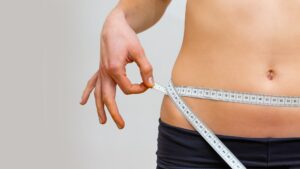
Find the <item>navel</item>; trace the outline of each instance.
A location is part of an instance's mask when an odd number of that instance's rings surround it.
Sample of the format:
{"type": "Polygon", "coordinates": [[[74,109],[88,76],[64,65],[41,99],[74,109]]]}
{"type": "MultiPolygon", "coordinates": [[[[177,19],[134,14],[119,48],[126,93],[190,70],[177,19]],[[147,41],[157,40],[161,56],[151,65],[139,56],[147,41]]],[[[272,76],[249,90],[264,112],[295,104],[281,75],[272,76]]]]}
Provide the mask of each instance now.
{"type": "Polygon", "coordinates": [[[267,77],[270,81],[271,80],[273,79],[275,75],[275,71],[273,69],[269,69],[267,73],[267,77]]]}

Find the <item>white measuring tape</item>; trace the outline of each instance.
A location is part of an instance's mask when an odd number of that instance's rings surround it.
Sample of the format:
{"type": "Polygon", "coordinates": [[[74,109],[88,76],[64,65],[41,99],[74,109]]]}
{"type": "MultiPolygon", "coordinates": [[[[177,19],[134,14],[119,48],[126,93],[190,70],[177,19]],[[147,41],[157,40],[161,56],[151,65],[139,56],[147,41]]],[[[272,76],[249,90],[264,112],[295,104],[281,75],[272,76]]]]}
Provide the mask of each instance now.
{"type": "MultiPolygon", "coordinates": [[[[225,101],[230,102],[234,102],[246,104],[250,104],[261,105],[270,106],[291,107],[300,107],[300,97],[298,96],[278,96],[274,95],[258,94],[246,92],[231,91],[229,90],[215,89],[199,87],[187,86],[173,86],[174,88],[177,92],[179,96],[186,96],[190,97],[207,99],[225,101]]],[[[164,94],[168,94],[165,88],[157,83],[156,82],[153,88],[158,90],[164,93],[164,94]]]]}
{"type": "Polygon", "coordinates": [[[189,122],[200,134],[210,145],[222,158],[231,168],[236,169],[246,169],[246,168],[235,156],[222,142],[214,133],[211,129],[209,129],[203,121],[198,118],[180,97],[177,92],[173,86],[172,81],[170,80],[167,87],[166,88],[162,86],[157,83],[153,86],[153,88],[166,94],[170,96],[173,103],[175,103],[176,107],[180,110],[189,122]]]}
{"type": "Polygon", "coordinates": [[[171,79],[166,88],[156,82],[152,88],[170,96],[172,101],[176,106],[183,114],[189,122],[200,134],[209,144],[221,157],[231,168],[236,169],[244,169],[246,168],[226,146],[222,142],[214,133],[211,129],[209,129],[205,123],[195,115],[192,111],[181,98],[180,96],[187,96],[191,97],[208,99],[242,103],[272,106],[300,107],[300,97],[294,96],[285,96],[265,95],[246,92],[240,92],[234,91],[205,88],[196,87],[190,86],[176,86],[174,87],[171,79]]]}

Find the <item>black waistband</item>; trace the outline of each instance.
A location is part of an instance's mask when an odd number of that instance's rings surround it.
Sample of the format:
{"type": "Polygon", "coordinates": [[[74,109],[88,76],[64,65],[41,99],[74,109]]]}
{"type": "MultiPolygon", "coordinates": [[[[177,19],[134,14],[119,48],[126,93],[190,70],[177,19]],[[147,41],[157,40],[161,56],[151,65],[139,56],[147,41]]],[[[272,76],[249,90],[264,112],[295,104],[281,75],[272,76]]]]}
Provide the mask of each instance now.
{"type": "MultiPolygon", "coordinates": [[[[159,133],[157,138],[158,144],[158,148],[156,152],[158,165],[171,166],[202,167],[229,167],[223,160],[203,138],[197,131],[179,127],[171,125],[163,121],[159,117],[159,125],[158,129],[159,133]]],[[[282,138],[251,138],[235,136],[221,135],[216,134],[219,138],[237,157],[245,165],[255,167],[290,165],[300,165],[300,137],[282,138]]]]}

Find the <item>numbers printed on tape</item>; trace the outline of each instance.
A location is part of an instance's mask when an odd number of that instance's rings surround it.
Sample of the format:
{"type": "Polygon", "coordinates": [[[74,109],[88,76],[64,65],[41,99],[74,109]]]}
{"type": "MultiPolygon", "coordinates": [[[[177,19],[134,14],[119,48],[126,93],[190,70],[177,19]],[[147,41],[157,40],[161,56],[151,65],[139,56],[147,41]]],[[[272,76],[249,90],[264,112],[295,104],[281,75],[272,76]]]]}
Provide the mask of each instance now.
{"type": "Polygon", "coordinates": [[[209,99],[216,100],[241,103],[246,104],[253,104],[271,106],[294,107],[300,107],[300,96],[282,96],[268,95],[258,94],[246,92],[228,91],[216,89],[204,88],[189,86],[173,86],[171,79],[166,87],[164,87],[156,82],[153,88],[161,92],[170,96],[172,101],[176,106],[183,114],[189,122],[199,133],[210,145],[222,158],[231,168],[238,169],[244,169],[245,167],[225,145],[221,141],[214,133],[211,129],[209,129],[203,121],[194,114],[186,104],[179,96],[187,96],[197,98],[209,99]]]}

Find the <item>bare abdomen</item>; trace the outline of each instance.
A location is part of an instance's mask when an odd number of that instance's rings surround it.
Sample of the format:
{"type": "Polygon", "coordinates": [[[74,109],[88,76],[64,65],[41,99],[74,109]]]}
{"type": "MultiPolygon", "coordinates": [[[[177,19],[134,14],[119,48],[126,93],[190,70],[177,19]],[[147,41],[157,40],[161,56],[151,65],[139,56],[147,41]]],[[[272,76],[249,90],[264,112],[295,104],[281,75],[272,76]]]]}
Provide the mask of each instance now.
{"type": "MultiPolygon", "coordinates": [[[[211,1],[205,1],[201,4],[202,1],[188,1],[196,4],[188,4],[187,9],[185,33],[182,47],[172,71],[172,78],[174,85],[184,85],[223,89],[274,95],[281,95],[300,96],[300,45],[300,31],[298,22],[292,22],[299,15],[292,10],[288,14],[287,5],[280,9],[276,7],[276,4],[270,4],[265,13],[258,7],[252,6],[253,11],[245,11],[249,13],[242,13],[247,20],[242,20],[237,17],[230,18],[230,14],[234,14],[234,10],[230,9],[233,3],[227,6],[223,4],[225,9],[220,8],[221,4],[218,8],[211,7],[212,12],[207,9],[200,11],[200,4],[203,8],[211,1]],[[199,10],[195,9],[198,2],[199,4],[199,10]],[[250,12],[255,12],[261,15],[256,15],[250,12]],[[226,16],[223,20],[221,16],[226,16]],[[267,20],[268,18],[277,20],[267,20]]],[[[275,107],[254,105],[216,101],[183,97],[186,102],[199,117],[204,120],[213,131],[218,134],[251,137],[300,137],[300,108],[294,107],[275,107]]],[[[161,117],[164,121],[176,126],[192,129],[193,128],[166,95],[161,106],[161,117]]],[[[211,6],[218,2],[224,3],[227,1],[213,1],[211,6]]]]}

